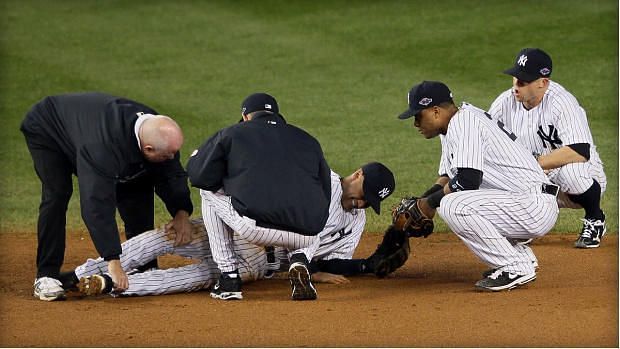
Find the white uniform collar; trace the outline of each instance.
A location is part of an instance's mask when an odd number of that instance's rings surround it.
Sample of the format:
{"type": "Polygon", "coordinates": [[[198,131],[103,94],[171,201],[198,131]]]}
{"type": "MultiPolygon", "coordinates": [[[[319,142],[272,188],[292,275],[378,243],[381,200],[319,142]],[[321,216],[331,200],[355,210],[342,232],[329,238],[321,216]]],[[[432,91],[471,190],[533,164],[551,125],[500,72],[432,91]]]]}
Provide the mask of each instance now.
{"type": "Polygon", "coordinates": [[[140,113],[137,113],[138,117],[135,124],[134,129],[135,134],[139,148],[142,149],[140,140],[139,135],[139,131],[144,121],[157,117],[157,115],[150,114],[146,114],[142,112],[138,112],[140,113]]]}

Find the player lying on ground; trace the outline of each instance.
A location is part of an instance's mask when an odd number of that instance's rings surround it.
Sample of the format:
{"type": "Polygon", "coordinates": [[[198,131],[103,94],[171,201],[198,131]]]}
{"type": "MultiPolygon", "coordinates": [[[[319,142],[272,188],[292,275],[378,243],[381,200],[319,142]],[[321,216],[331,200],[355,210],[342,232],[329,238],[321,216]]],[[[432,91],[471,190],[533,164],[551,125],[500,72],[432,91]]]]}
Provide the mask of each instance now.
{"type": "MultiPolygon", "coordinates": [[[[89,259],[69,274],[64,273],[64,284],[67,289],[76,287],[85,295],[96,295],[109,293],[114,296],[136,296],[159,295],[202,290],[211,288],[217,282],[220,272],[212,258],[205,228],[202,219],[193,219],[192,224],[192,235],[190,243],[182,246],[174,247],[174,231],[166,233],[164,229],[157,229],[146,232],[122,243],[121,266],[128,273],[129,287],[123,291],[116,291],[107,270],[107,263],[101,258],[89,259]],[[194,259],[199,263],[168,269],[153,269],[137,273],[130,272],[153,259],[166,254],[171,254],[194,259]]],[[[285,250],[279,248],[268,252],[263,248],[247,242],[235,234],[234,239],[234,248],[241,258],[239,273],[244,283],[270,277],[276,272],[289,266],[285,250]]],[[[344,283],[349,281],[342,276],[322,272],[313,273],[315,282],[344,283]]]]}

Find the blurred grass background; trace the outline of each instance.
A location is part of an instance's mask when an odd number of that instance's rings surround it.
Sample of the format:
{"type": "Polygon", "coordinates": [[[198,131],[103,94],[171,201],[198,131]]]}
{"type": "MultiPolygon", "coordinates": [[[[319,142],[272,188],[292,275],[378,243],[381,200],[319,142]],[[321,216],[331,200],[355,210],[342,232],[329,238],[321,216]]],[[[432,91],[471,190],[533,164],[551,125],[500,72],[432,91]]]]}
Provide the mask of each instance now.
{"type": "MultiPolygon", "coordinates": [[[[183,164],[192,150],[217,130],[238,121],[240,103],[250,92],[265,91],[276,97],[287,120],[319,138],[330,166],[344,177],[364,163],[375,160],[387,164],[396,174],[397,188],[384,207],[394,206],[402,195],[423,193],[436,179],[440,148],[438,139],[424,140],[409,123],[395,118],[406,106],[406,94],[412,85],[423,80],[441,80],[450,86],[457,101],[467,101],[486,110],[497,95],[510,87],[511,79],[500,72],[512,65],[515,54],[523,47],[542,47],[554,60],[553,78],[574,94],[588,113],[590,125],[608,177],[608,187],[602,205],[608,217],[608,232],[618,232],[618,1],[601,1],[294,1],[2,1],[0,7],[0,115],[2,119],[0,156],[3,165],[0,169],[0,231],[36,231],[40,186],[19,127],[26,110],[44,96],[73,91],[102,91],[135,99],[175,118],[184,129],[186,141],[182,150],[183,164]]],[[[582,210],[562,210],[554,232],[578,232],[581,227],[582,210]]],[[[84,229],[79,212],[77,187],[68,211],[68,229],[84,229]]],[[[381,231],[390,220],[387,214],[377,216],[369,212],[367,231],[381,231]]],[[[169,219],[158,202],[157,225],[169,219]]],[[[200,214],[199,197],[194,189],[195,216],[200,214]]],[[[438,230],[448,230],[438,217],[438,230]]]]}

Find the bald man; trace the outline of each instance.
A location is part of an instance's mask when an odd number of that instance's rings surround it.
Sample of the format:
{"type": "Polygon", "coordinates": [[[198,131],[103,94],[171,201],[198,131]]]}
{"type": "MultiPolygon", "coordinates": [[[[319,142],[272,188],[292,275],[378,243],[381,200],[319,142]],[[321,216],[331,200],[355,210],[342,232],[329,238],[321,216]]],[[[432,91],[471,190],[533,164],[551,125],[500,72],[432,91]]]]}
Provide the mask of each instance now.
{"type": "MultiPolygon", "coordinates": [[[[63,299],[65,295],[60,269],[64,261],[66,212],[73,189],[72,174],[77,176],[79,185],[81,214],[99,254],[108,264],[108,269],[117,290],[125,290],[128,286],[127,276],[120,266],[119,257],[122,251],[115,216],[117,208],[124,223],[126,236],[130,238],[154,227],[154,192],[162,199],[172,217],[165,229],[174,229],[177,234],[175,245],[179,246],[190,241],[191,226],[188,218],[193,209],[185,171],[179,161],[179,150],[183,143],[183,134],[177,123],[169,117],[157,114],[153,109],[132,100],[100,93],[82,93],[50,96],[35,104],[27,114],[21,126],[37,174],[42,184],[42,197],[39,209],[38,227],[37,272],[34,285],[34,296],[45,301],[63,299]]],[[[157,266],[155,261],[146,267],[157,266]]]]}

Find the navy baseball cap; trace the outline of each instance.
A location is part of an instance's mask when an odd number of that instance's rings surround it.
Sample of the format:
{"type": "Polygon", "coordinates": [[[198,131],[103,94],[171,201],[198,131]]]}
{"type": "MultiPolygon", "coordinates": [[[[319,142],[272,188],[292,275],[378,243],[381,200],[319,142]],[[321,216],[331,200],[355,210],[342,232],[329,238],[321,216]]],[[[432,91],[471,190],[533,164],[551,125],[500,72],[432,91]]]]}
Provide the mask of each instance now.
{"type": "Polygon", "coordinates": [[[380,214],[380,202],[392,194],[395,188],[395,180],[393,174],[387,167],[380,163],[376,162],[372,162],[362,166],[362,169],[364,177],[363,188],[365,201],[370,205],[377,214],[380,214]]]}
{"type": "Polygon", "coordinates": [[[277,115],[279,112],[279,108],[277,102],[274,97],[268,94],[264,93],[255,93],[245,98],[246,99],[242,102],[241,109],[242,115],[246,115],[253,112],[258,111],[267,111],[272,112],[277,115]]]}
{"type": "Polygon", "coordinates": [[[537,48],[523,48],[518,54],[515,60],[515,63],[513,67],[504,71],[504,73],[512,76],[524,82],[531,82],[543,77],[550,77],[552,70],[552,61],[549,55],[542,50],[537,48]]]}
{"type": "Polygon", "coordinates": [[[448,87],[444,83],[435,81],[423,81],[423,82],[412,87],[408,95],[408,100],[409,108],[397,117],[400,119],[407,119],[417,114],[424,109],[439,105],[445,102],[452,102],[452,94],[448,87]]]}

